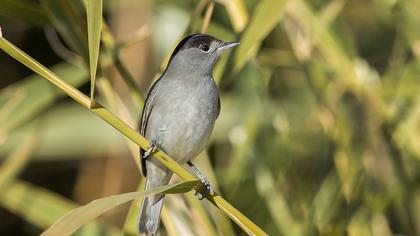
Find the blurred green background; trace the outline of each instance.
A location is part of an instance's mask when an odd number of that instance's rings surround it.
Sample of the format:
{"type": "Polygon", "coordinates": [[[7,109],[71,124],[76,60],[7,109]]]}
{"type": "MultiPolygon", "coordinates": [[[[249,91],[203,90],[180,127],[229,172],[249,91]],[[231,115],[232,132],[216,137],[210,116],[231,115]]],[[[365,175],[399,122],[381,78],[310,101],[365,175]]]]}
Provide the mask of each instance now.
{"type": "MultiPolygon", "coordinates": [[[[168,0],[109,0],[104,2],[104,20],[98,78],[96,82],[97,99],[135,129],[142,105],[142,98],[153,80],[166,65],[167,58],[181,38],[189,33],[204,31],[227,41],[237,40],[242,43],[238,48],[221,58],[213,74],[220,89],[222,110],[206,152],[202,153],[196,162],[223,197],[271,235],[420,235],[420,0],[221,0],[217,1],[195,0],[182,1],[168,0]]],[[[56,88],[4,53],[0,51],[0,235],[37,235],[71,209],[101,197],[142,189],[142,178],[137,165],[137,147],[108,125],[67,97],[56,88]]],[[[81,0],[0,0],[0,24],[3,36],[86,94],[90,90],[85,6],[81,0]]],[[[162,216],[161,235],[246,235],[243,231],[206,201],[199,202],[192,194],[168,196],[162,216]]],[[[77,231],[77,235],[135,235],[137,203],[116,208],[77,231]]]]}

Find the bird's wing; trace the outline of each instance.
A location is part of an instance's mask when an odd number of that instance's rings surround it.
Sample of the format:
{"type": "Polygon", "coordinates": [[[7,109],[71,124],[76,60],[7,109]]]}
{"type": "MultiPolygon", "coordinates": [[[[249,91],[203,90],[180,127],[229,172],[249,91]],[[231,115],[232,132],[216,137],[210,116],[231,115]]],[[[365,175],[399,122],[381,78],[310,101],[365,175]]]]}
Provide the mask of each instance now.
{"type": "MultiPolygon", "coordinates": [[[[140,124],[140,134],[145,137],[148,121],[148,120],[153,109],[155,102],[154,103],[154,98],[156,95],[157,91],[156,86],[161,79],[163,77],[160,77],[150,88],[145,100],[143,108],[142,113],[140,124]]],[[[144,150],[140,148],[141,167],[143,175],[146,177],[147,173],[146,165],[146,161],[144,157],[143,159],[144,154],[144,150]]]]}

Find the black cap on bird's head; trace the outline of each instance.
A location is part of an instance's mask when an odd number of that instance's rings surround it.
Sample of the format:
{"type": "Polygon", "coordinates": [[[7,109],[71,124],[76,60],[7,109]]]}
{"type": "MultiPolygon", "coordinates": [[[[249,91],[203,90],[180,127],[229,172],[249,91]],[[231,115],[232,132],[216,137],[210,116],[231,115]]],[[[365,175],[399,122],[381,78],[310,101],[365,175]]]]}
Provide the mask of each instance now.
{"type": "Polygon", "coordinates": [[[207,61],[213,64],[217,59],[226,49],[239,45],[239,42],[226,42],[210,35],[196,33],[188,36],[181,40],[173,52],[169,61],[169,66],[176,56],[182,56],[184,60],[188,61],[192,64],[207,62],[207,61]]]}

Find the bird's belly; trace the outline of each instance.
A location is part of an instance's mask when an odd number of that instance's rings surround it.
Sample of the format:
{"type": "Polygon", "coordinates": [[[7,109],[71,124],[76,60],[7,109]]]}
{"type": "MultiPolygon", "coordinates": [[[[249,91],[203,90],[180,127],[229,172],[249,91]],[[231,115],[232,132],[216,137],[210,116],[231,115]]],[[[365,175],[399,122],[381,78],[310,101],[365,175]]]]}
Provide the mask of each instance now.
{"type": "Polygon", "coordinates": [[[213,108],[216,104],[211,100],[203,102],[183,98],[182,102],[178,101],[173,101],[166,106],[162,106],[162,111],[153,111],[153,117],[150,117],[150,127],[158,127],[152,130],[148,130],[148,138],[154,139],[158,142],[158,146],[168,154],[180,163],[184,163],[195,158],[204,148],[209,138],[213,128],[216,117],[212,111],[213,108]]]}

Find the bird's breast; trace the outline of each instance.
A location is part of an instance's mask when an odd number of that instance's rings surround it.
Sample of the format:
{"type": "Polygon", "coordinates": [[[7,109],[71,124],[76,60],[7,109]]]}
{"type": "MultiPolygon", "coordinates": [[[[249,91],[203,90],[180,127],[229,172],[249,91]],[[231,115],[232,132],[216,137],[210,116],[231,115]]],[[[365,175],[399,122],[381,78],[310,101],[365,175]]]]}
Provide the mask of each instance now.
{"type": "Polygon", "coordinates": [[[171,81],[163,87],[160,91],[167,91],[167,93],[158,95],[157,99],[150,118],[146,136],[154,136],[147,138],[157,139],[160,147],[171,156],[181,163],[185,162],[194,158],[203,150],[209,138],[218,114],[218,95],[216,87],[212,79],[208,77],[208,81],[192,81],[196,83],[184,83],[181,81],[171,81]]]}

